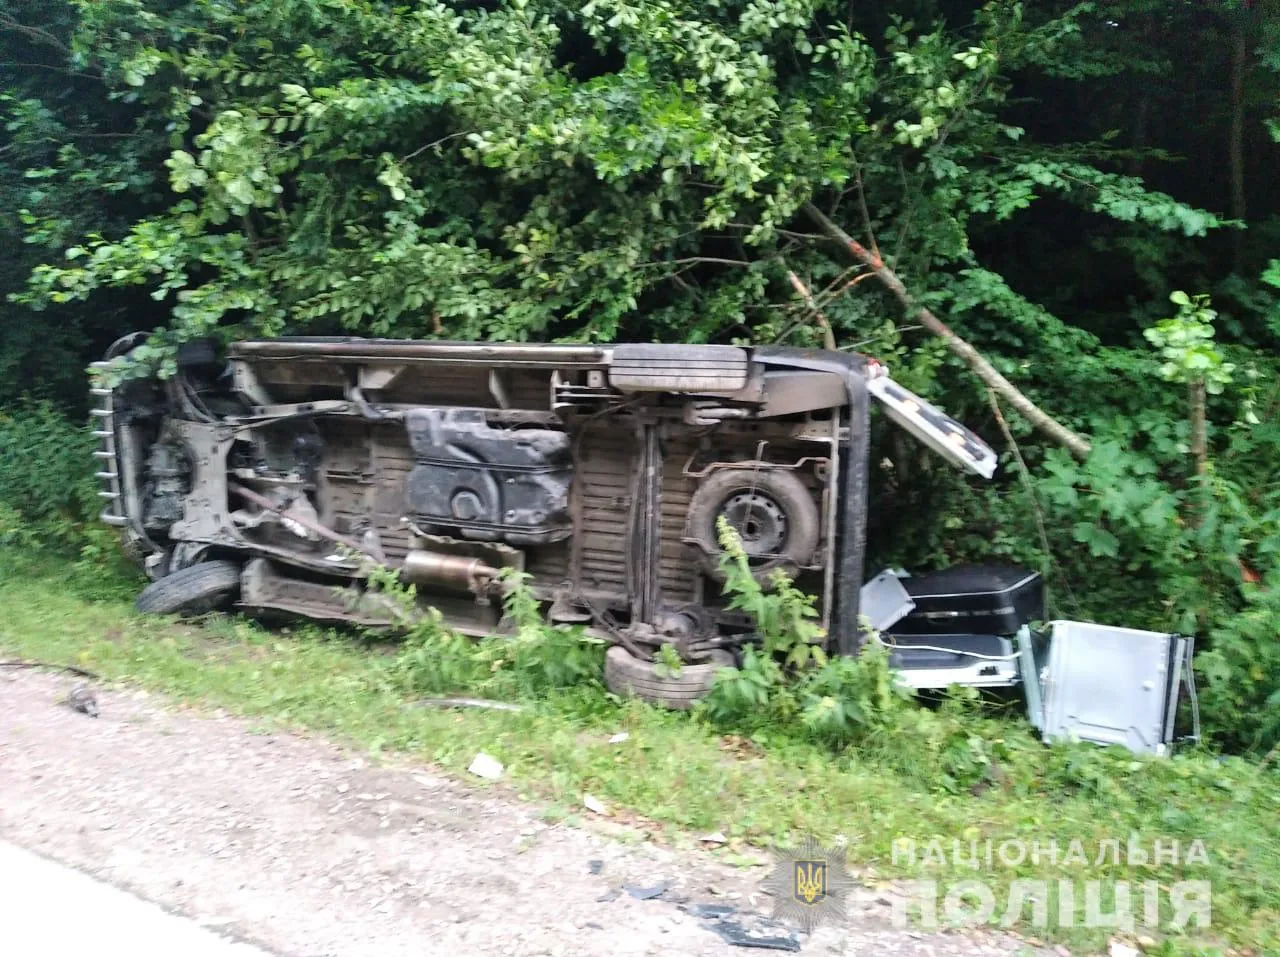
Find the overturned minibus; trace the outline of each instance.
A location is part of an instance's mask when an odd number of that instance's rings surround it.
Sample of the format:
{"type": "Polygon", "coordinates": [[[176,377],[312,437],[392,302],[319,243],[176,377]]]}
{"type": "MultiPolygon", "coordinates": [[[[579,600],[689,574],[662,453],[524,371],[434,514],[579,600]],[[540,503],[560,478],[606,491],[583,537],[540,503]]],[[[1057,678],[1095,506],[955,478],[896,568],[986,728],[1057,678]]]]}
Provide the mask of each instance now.
{"type": "MultiPolygon", "coordinates": [[[[106,374],[143,339],[141,335],[120,340],[98,366],[97,410],[104,521],[117,527],[153,581],[137,599],[142,611],[173,614],[223,606],[375,627],[392,623],[365,586],[371,562],[390,567],[456,630],[473,635],[503,631],[502,569],[523,570],[551,622],[582,624],[609,642],[609,685],[680,707],[704,693],[715,671],[753,638],[752,623],[727,606],[716,523],[723,517],[735,528],[762,583],[779,568],[816,598],[833,653],[853,653],[859,647],[867,501],[869,420],[874,406],[960,468],[989,479],[997,457],[978,436],[893,381],[882,365],[861,355],[774,347],[642,344],[556,345],[301,337],[236,342],[223,351],[204,341],[183,347],[171,378],[127,378],[112,386],[106,374]],[[667,644],[688,664],[677,673],[653,667],[653,655],[667,644]]],[[[1021,625],[1044,615],[1040,576],[1019,569],[971,567],[910,580],[917,608],[900,620],[902,634],[929,635],[914,659],[910,640],[894,650],[898,666],[940,675],[934,683],[1013,683],[1016,672],[985,663],[1021,625]]]]}

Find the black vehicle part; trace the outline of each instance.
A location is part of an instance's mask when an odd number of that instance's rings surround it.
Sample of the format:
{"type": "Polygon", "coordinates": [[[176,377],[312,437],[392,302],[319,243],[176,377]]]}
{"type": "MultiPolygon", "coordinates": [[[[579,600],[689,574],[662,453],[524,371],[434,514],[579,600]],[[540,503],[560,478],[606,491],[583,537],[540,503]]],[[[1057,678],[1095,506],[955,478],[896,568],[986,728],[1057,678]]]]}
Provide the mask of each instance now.
{"type": "Polygon", "coordinates": [[[172,614],[176,613],[199,614],[216,609],[233,597],[240,587],[240,566],[235,562],[218,560],[199,563],[172,573],[148,585],[137,597],[136,606],[141,612],[153,614],[172,614]]]}
{"type": "Polygon", "coordinates": [[[856,654],[864,639],[859,623],[859,588],[849,584],[862,582],[866,542],[867,494],[869,444],[869,405],[867,389],[868,367],[866,358],[858,354],[824,352],[777,346],[764,346],[754,350],[754,357],[775,366],[839,374],[845,384],[849,406],[840,419],[848,438],[840,443],[840,465],[837,528],[837,541],[830,546],[835,557],[833,586],[828,599],[834,601],[832,636],[836,651],[843,655],[856,654]],[[844,583],[844,587],[835,587],[835,583],[844,583]]]}
{"type": "Polygon", "coordinates": [[[573,534],[568,495],[573,474],[571,440],[567,433],[545,429],[506,429],[489,426],[484,409],[450,408],[417,408],[407,414],[406,425],[417,464],[408,477],[406,493],[408,511],[431,533],[454,529],[463,538],[531,545],[564,540],[573,534]]]}
{"type": "Polygon", "coordinates": [[[147,496],[145,504],[145,524],[148,529],[163,529],[183,517],[183,500],[190,491],[191,464],[185,449],[179,444],[162,442],[152,446],[147,464],[147,496]]]}
{"type": "Polygon", "coordinates": [[[961,565],[902,579],[902,584],[915,603],[915,608],[888,631],[896,635],[932,635],[961,633],[991,635],[1012,635],[1024,624],[1044,618],[1044,583],[1039,573],[1014,566],[961,565]]]}
{"type": "Polygon", "coordinates": [[[684,664],[677,674],[667,674],[661,664],[636,658],[623,647],[614,645],[606,654],[604,674],[606,687],[618,695],[633,695],[643,700],[674,709],[686,710],[708,693],[719,670],[733,665],[734,659],[731,653],[721,650],[713,651],[707,664],[684,664]]]}
{"type": "Polygon", "coordinates": [[[177,348],[176,362],[179,369],[185,369],[210,368],[218,365],[217,341],[209,336],[181,343],[177,348]]]}
{"type": "Polygon", "coordinates": [[[762,468],[718,469],[700,484],[690,503],[686,533],[702,553],[701,563],[705,573],[717,581],[724,581],[717,527],[718,518],[723,515],[735,529],[751,562],[754,577],[763,585],[768,585],[773,570],[780,569],[790,576],[812,562],[820,534],[820,515],[811,492],[792,470],[762,468]]]}

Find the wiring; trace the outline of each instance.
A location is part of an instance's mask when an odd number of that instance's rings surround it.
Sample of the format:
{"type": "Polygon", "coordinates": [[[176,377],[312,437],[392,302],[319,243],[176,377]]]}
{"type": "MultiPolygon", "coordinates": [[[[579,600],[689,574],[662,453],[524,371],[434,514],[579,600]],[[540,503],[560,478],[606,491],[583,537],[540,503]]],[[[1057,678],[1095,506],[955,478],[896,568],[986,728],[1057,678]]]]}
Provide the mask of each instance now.
{"type": "Polygon", "coordinates": [[[989,661],[1013,661],[1020,657],[1019,653],[1015,652],[1008,655],[990,655],[958,649],[924,644],[902,644],[886,642],[877,635],[874,639],[886,648],[902,650],[920,650],[951,654],[989,661]]]}

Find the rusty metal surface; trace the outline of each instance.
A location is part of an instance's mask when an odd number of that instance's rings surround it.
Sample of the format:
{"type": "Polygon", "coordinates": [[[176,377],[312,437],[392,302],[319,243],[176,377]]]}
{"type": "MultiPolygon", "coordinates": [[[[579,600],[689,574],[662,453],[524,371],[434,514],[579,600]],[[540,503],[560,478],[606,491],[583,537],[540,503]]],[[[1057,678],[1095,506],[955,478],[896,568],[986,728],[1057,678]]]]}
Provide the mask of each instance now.
{"type": "Polygon", "coordinates": [[[498,576],[499,570],[478,558],[440,553],[415,548],[407,554],[401,567],[401,576],[412,583],[461,588],[475,592],[498,576]]]}
{"type": "MultiPolygon", "coordinates": [[[[830,585],[861,564],[858,502],[841,503],[835,482],[865,468],[865,449],[837,450],[842,420],[831,405],[856,393],[861,359],[779,350],[776,363],[761,364],[754,358],[765,350],[729,350],[751,364],[736,371],[731,393],[686,395],[680,389],[623,395],[608,384],[611,347],[506,345],[372,340],[292,339],[234,344],[226,399],[243,410],[212,418],[190,382],[171,395],[166,434],[179,435],[192,450],[195,475],[183,518],[169,529],[169,539],[212,545],[223,557],[271,558],[272,594],[257,590],[262,606],[332,618],[332,602],[319,599],[327,580],[360,588],[363,561],[341,561],[333,544],[387,561],[462,630],[492,629],[500,606],[487,584],[504,565],[527,570],[536,595],[589,611],[596,624],[692,649],[716,645],[716,626],[736,635],[742,628],[686,532],[693,495],[721,469],[758,463],[794,474],[822,517],[820,541],[802,570],[804,588],[819,593],[825,622],[831,616],[830,585]],[[478,535],[465,509],[470,482],[525,481],[544,465],[529,458],[528,444],[563,435],[567,509],[554,519],[572,531],[565,540],[544,533],[551,509],[534,500],[528,528],[478,535]],[[468,410],[488,444],[476,449],[448,438],[444,453],[411,440],[410,420],[468,410]],[[670,629],[674,608],[700,607],[711,625],[670,629]],[[489,555],[466,550],[481,539],[513,554],[489,555]],[[836,530],[856,545],[853,556],[835,551],[836,530]],[[424,484],[425,469],[435,468],[449,487],[424,484]],[[292,587],[290,565],[313,572],[292,587]],[[290,519],[258,522],[254,510],[290,519]],[[225,513],[237,503],[236,524],[225,513]]],[[[843,436],[866,430],[856,412],[843,436]]],[[[683,347],[669,347],[672,365],[683,347]]]]}

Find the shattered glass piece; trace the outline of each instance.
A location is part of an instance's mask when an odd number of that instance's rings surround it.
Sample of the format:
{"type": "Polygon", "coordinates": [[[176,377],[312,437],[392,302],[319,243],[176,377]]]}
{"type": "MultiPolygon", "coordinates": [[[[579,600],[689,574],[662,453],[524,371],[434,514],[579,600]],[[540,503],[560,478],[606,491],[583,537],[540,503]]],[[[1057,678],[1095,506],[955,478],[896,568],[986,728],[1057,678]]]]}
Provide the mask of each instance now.
{"type": "Polygon", "coordinates": [[[736,913],[737,909],[736,905],[726,904],[697,903],[682,906],[682,910],[696,918],[718,920],[736,913]]]}
{"type": "Polygon", "coordinates": [[[703,923],[701,926],[716,933],[729,944],[741,947],[796,952],[800,952],[801,946],[798,932],[785,924],[778,921],[760,917],[753,919],[732,920],[722,919],[714,923],[703,923]]]}
{"type": "Polygon", "coordinates": [[[671,886],[671,881],[663,881],[650,887],[640,887],[632,885],[623,885],[623,889],[634,898],[640,900],[648,900],[657,898],[663,895],[671,886]]]}

